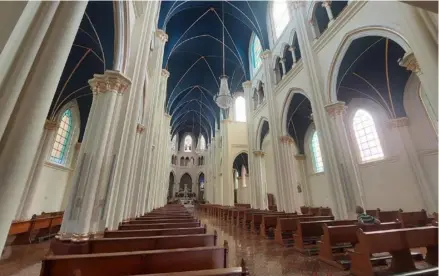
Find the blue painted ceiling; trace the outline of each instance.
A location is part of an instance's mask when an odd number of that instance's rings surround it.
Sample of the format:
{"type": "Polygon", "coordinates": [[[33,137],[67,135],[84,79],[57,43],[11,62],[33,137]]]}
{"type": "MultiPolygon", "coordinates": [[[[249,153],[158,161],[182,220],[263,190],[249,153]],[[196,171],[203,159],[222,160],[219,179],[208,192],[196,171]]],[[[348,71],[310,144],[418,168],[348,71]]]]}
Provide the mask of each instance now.
{"type": "Polygon", "coordinates": [[[48,118],[53,117],[63,105],[75,98],[78,102],[80,113],[81,127],[79,141],[82,141],[92,101],[92,96],[88,80],[92,78],[94,74],[102,74],[107,69],[112,69],[113,63],[114,41],[114,26],[113,1],[89,1],[84,15],[74,41],[67,61],[57,88],[49,113],[48,118]]]}
{"type": "Polygon", "coordinates": [[[222,58],[222,19],[224,14],[225,37],[224,41],[226,58],[225,67],[225,73],[229,78],[229,88],[232,93],[242,90],[241,84],[250,78],[248,55],[249,42],[252,32],[257,34],[264,49],[268,49],[268,39],[266,21],[267,1],[162,1],[158,27],[168,33],[169,39],[165,49],[163,67],[171,73],[168,80],[166,108],[168,113],[172,115],[172,134],[179,133],[181,138],[185,132],[193,132],[197,138],[201,132],[209,143],[211,136],[214,136],[215,122],[219,124],[220,110],[212,99],[219,89],[219,78],[222,74],[223,63],[222,58]]]}

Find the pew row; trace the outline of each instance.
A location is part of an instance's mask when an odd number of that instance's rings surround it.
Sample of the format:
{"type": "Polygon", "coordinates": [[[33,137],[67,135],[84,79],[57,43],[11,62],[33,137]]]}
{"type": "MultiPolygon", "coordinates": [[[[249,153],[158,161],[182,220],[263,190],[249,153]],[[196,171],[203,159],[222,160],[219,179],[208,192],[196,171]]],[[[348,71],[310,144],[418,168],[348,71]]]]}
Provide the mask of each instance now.
{"type": "Polygon", "coordinates": [[[355,275],[374,275],[373,266],[370,259],[370,255],[376,253],[388,252],[393,256],[389,270],[393,273],[407,273],[417,271],[414,263],[410,249],[424,247],[427,251],[425,259],[426,263],[436,267],[438,266],[438,227],[434,226],[425,226],[427,227],[410,228],[396,229],[384,231],[363,232],[360,228],[357,232],[357,236],[358,242],[353,251],[349,252],[352,262],[351,273],[355,275]]]}
{"type": "Polygon", "coordinates": [[[206,225],[203,226],[205,227],[183,228],[157,229],[130,230],[128,230],[104,231],[104,238],[112,238],[135,237],[146,237],[150,236],[179,235],[204,234],[206,234],[206,225]]]}
{"type": "Polygon", "coordinates": [[[119,226],[119,230],[132,230],[151,229],[159,229],[180,228],[184,228],[199,227],[201,222],[197,221],[199,222],[179,223],[162,223],[142,224],[120,224],[119,226]]]}
{"type": "Polygon", "coordinates": [[[141,251],[129,252],[72,255],[58,256],[49,256],[43,259],[40,276],[61,276],[70,275],[93,276],[100,275],[113,276],[143,274],[162,273],[227,268],[227,247],[199,247],[197,248],[191,248],[164,250],[141,251]]]}

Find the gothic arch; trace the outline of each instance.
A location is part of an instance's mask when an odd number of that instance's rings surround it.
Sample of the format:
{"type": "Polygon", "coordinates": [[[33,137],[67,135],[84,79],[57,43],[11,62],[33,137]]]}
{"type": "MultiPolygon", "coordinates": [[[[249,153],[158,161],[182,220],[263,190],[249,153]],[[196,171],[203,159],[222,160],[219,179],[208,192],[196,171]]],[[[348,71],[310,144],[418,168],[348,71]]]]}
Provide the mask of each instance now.
{"type": "Polygon", "coordinates": [[[353,30],[345,34],[335,53],[329,68],[329,72],[327,80],[326,88],[328,100],[327,98],[328,105],[329,104],[337,102],[337,89],[336,84],[340,66],[347,51],[352,42],[357,39],[369,36],[380,36],[392,40],[400,46],[407,53],[412,51],[406,39],[399,33],[391,28],[379,26],[364,26],[353,30]]]}
{"type": "Polygon", "coordinates": [[[282,136],[288,136],[287,121],[287,115],[289,106],[293,98],[294,94],[298,93],[303,95],[311,101],[311,95],[308,94],[303,90],[299,88],[291,88],[288,93],[286,98],[285,98],[282,110],[281,117],[281,130],[282,136]]]}
{"type": "Polygon", "coordinates": [[[266,122],[268,125],[269,127],[269,122],[267,118],[265,117],[261,117],[259,121],[256,133],[256,140],[255,138],[256,144],[254,148],[256,148],[258,150],[262,149],[261,148],[260,146],[262,141],[261,140],[260,138],[264,123],[266,122]]]}

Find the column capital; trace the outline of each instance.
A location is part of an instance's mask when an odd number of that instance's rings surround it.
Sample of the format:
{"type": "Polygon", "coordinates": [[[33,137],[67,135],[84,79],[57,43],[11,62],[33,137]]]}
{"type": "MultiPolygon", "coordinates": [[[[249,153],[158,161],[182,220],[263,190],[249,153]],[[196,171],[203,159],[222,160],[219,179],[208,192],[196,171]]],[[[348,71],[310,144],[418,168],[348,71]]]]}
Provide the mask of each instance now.
{"type": "Polygon", "coordinates": [[[294,52],[296,48],[294,47],[290,47],[287,49],[291,52],[294,52]]]}
{"type": "Polygon", "coordinates": [[[236,178],[239,180],[242,180],[242,177],[240,176],[236,178]]]}
{"type": "Polygon", "coordinates": [[[400,66],[404,67],[409,71],[411,71],[417,74],[421,73],[421,70],[418,62],[413,52],[409,52],[411,53],[405,53],[403,57],[398,60],[400,66]]]}
{"type": "Polygon", "coordinates": [[[141,124],[137,124],[136,132],[140,134],[143,134],[141,133],[145,130],[145,126],[141,124]]]}
{"type": "Polygon", "coordinates": [[[288,136],[280,136],[279,138],[281,143],[284,144],[288,144],[290,145],[294,143],[294,141],[292,137],[288,136]]]}
{"type": "Polygon", "coordinates": [[[234,122],[233,121],[229,119],[224,119],[220,121],[225,124],[230,123],[234,122]]]}
{"type": "Polygon", "coordinates": [[[75,145],[75,150],[79,151],[81,147],[82,143],[81,142],[77,142],[75,145]]]}
{"type": "Polygon", "coordinates": [[[306,158],[307,157],[303,154],[297,154],[294,156],[296,160],[305,160],[306,158]]]}
{"type": "Polygon", "coordinates": [[[267,49],[263,51],[260,55],[260,56],[262,59],[266,59],[270,57],[271,57],[272,52],[270,51],[272,50],[267,49]]]}
{"type": "Polygon", "coordinates": [[[259,156],[263,157],[265,154],[263,151],[253,151],[253,154],[258,157],[259,156]]]}
{"type": "Polygon", "coordinates": [[[53,130],[57,129],[58,125],[57,121],[46,119],[44,126],[44,129],[49,130],[53,130]]]}
{"type": "Polygon", "coordinates": [[[127,91],[131,83],[131,80],[119,72],[111,70],[107,70],[102,74],[94,74],[93,79],[90,79],[88,82],[91,87],[93,93],[97,94],[100,93],[111,92],[115,92],[119,94],[122,94],[127,91]]]}
{"type": "Polygon", "coordinates": [[[162,69],[161,73],[161,77],[162,76],[166,78],[168,78],[170,75],[169,71],[165,69],[162,69]]]}
{"type": "Polygon", "coordinates": [[[325,8],[332,5],[331,4],[332,1],[329,1],[327,0],[322,2],[322,7],[326,7],[325,8]]]}
{"type": "Polygon", "coordinates": [[[399,117],[401,118],[390,119],[388,122],[388,126],[390,129],[403,127],[407,127],[409,125],[409,121],[408,117],[399,117]]]}
{"type": "Polygon", "coordinates": [[[249,80],[248,80],[244,82],[243,81],[242,85],[244,89],[247,88],[251,88],[252,86],[252,82],[249,80]]]}
{"type": "Polygon", "coordinates": [[[160,29],[157,29],[155,33],[156,37],[160,39],[163,42],[167,42],[168,40],[168,35],[165,33],[166,32],[160,29]]]}
{"type": "Polygon", "coordinates": [[[344,114],[347,108],[345,104],[345,102],[339,101],[338,102],[332,103],[328,105],[325,106],[325,108],[327,112],[330,116],[334,118],[335,117],[344,114]]]}
{"type": "Polygon", "coordinates": [[[170,120],[172,116],[165,112],[164,114],[166,118],[170,120]]]}

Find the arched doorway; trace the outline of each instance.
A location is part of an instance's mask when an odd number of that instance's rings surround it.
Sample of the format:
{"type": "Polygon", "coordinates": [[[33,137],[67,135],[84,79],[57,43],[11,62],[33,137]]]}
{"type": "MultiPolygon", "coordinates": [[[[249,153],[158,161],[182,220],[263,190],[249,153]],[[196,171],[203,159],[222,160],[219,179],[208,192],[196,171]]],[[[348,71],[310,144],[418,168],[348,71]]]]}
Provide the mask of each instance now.
{"type": "Polygon", "coordinates": [[[232,170],[233,170],[234,186],[234,203],[250,203],[250,195],[247,189],[246,180],[248,172],[248,155],[245,151],[235,157],[232,170]]]}
{"type": "Polygon", "coordinates": [[[185,189],[186,188],[188,192],[191,192],[192,190],[192,180],[191,176],[187,173],[186,173],[181,177],[179,189],[180,191],[184,191],[185,189]]]}
{"type": "Polygon", "coordinates": [[[198,178],[198,186],[199,190],[198,195],[198,200],[200,200],[200,201],[204,199],[204,189],[205,177],[203,172],[201,172],[198,178]]]}
{"type": "Polygon", "coordinates": [[[173,172],[171,172],[169,176],[169,180],[168,193],[168,200],[173,198],[173,194],[174,188],[175,177],[173,172]]]}

